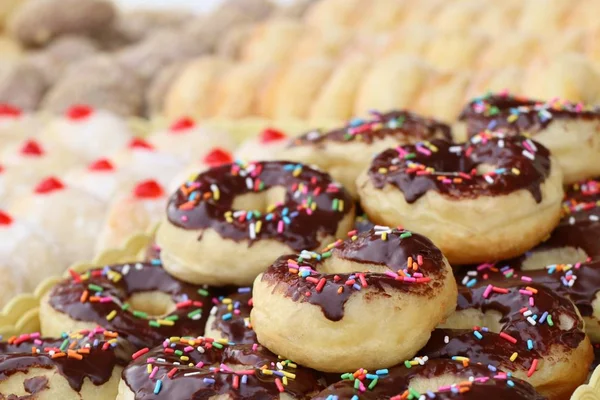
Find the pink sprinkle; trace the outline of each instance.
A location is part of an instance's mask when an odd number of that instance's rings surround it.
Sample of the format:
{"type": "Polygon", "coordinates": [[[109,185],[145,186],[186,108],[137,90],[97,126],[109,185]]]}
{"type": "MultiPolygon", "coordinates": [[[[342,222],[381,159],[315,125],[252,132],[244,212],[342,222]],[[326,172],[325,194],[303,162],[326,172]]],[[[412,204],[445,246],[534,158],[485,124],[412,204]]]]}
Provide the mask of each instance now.
{"type": "Polygon", "coordinates": [[[532,292],[528,290],[520,289],[519,292],[520,293],[525,295],[532,296],[533,294],[532,292]]]}
{"type": "Polygon", "coordinates": [[[258,346],[258,344],[254,343],[252,347],[252,350],[255,351],[257,350],[258,346]]]}
{"type": "Polygon", "coordinates": [[[200,361],[200,362],[196,364],[196,368],[202,368],[204,366],[204,362],[200,361]]]}
{"type": "Polygon", "coordinates": [[[523,281],[530,282],[532,281],[532,278],[527,276],[521,276],[521,280],[523,281]]]}
{"type": "Polygon", "coordinates": [[[283,220],[281,220],[278,222],[277,231],[278,233],[282,233],[283,232],[284,224],[283,220]]]}
{"type": "Polygon", "coordinates": [[[530,306],[532,306],[533,308],[534,304],[534,299],[533,297],[529,297],[529,302],[530,306]]]}
{"type": "Polygon", "coordinates": [[[99,301],[101,303],[109,303],[113,301],[113,299],[109,297],[102,297],[104,298],[100,298],[99,301]]]}
{"type": "Polygon", "coordinates": [[[384,274],[395,279],[396,277],[397,279],[398,275],[392,271],[387,270],[387,271],[384,272],[384,274]]]}
{"type": "Polygon", "coordinates": [[[188,346],[184,348],[184,352],[190,352],[194,350],[195,349],[191,346],[188,346]]]}
{"type": "Polygon", "coordinates": [[[407,154],[409,154],[400,146],[399,145],[396,149],[399,154],[399,156],[402,158],[403,157],[407,154]]]}
{"type": "Polygon", "coordinates": [[[492,285],[488,285],[483,294],[483,297],[487,299],[489,296],[493,288],[493,286],[492,285]]]}
{"type": "Polygon", "coordinates": [[[150,364],[155,362],[155,358],[153,357],[148,358],[146,361],[149,365],[150,364]]]}
{"type": "Polygon", "coordinates": [[[423,264],[423,259],[422,255],[418,255],[417,258],[417,264],[420,266],[424,265],[423,264]]]}
{"type": "Polygon", "coordinates": [[[487,263],[485,263],[478,266],[477,267],[477,271],[479,271],[491,268],[494,265],[487,263]]]}
{"type": "Polygon", "coordinates": [[[428,156],[430,156],[432,152],[422,147],[418,146],[417,145],[416,150],[419,152],[428,156]]]}
{"type": "Polygon", "coordinates": [[[155,366],[149,376],[150,379],[154,378],[154,377],[158,371],[158,367],[156,366],[155,366]]]}
{"type": "Polygon", "coordinates": [[[187,222],[188,221],[188,217],[185,215],[183,215],[182,214],[181,219],[183,222],[187,222]]]}
{"type": "Polygon", "coordinates": [[[416,279],[411,277],[404,277],[403,281],[406,282],[416,282],[416,279]]]}

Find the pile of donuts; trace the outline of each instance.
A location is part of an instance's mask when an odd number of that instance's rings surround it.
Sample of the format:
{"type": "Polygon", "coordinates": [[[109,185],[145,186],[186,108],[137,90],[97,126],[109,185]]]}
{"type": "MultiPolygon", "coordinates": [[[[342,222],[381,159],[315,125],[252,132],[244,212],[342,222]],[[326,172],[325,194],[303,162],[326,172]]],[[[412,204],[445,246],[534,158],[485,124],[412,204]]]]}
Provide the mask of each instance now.
{"type": "MultiPolygon", "coordinates": [[[[600,166],[600,109],[556,99],[541,101],[500,93],[481,96],[468,103],[453,126],[404,110],[373,112],[369,119],[354,119],[336,130],[314,130],[271,147],[255,143],[246,147],[256,157],[225,162],[195,171],[178,183],[165,198],[161,219],[152,244],[141,262],[100,266],[82,273],[74,272],[43,294],[40,305],[40,331],[7,338],[0,346],[0,392],[9,398],[114,399],[485,399],[568,399],[598,363],[600,336],[600,212],[600,166]],[[260,159],[259,146],[271,160],[260,159]]],[[[193,154],[193,139],[173,147],[177,157],[193,154]]],[[[164,139],[174,146],[177,138],[164,139]]]]}

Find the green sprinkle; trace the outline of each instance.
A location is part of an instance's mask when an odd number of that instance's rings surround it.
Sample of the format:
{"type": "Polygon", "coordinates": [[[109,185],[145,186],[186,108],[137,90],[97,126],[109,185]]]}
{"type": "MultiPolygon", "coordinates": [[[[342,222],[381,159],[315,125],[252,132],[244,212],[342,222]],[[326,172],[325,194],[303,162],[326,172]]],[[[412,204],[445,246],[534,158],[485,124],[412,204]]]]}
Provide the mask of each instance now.
{"type": "Polygon", "coordinates": [[[149,320],[149,325],[156,328],[160,327],[160,325],[157,321],[151,320],[150,322],[149,320]]]}
{"type": "Polygon", "coordinates": [[[333,210],[337,210],[338,208],[338,203],[339,201],[336,197],[334,200],[333,198],[332,204],[332,208],[333,210]]]}
{"type": "Polygon", "coordinates": [[[411,395],[416,399],[418,399],[420,397],[420,393],[414,389],[409,387],[409,389],[408,389],[411,395]]]}
{"type": "Polygon", "coordinates": [[[62,343],[60,347],[61,352],[62,351],[66,350],[67,346],[68,348],[69,343],[69,339],[65,339],[62,343]]]}
{"type": "Polygon", "coordinates": [[[202,309],[197,309],[187,314],[188,317],[190,318],[194,318],[196,316],[201,314],[202,313],[202,309]]]}
{"type": "Polygon", "coordinates": [[[412,159],[416,157],[416,153],[409,153],[403,156],[404,159],[412,159]]]}
{"type": "Polygon", "coordinates": [[[89,284],[88,287],[89,289],[94,291],[95,292],[101,292],[105,289],[103,287],[93,284],[89,284]]]}
{"type": "Polygon", "coordinates": [[[163,319],[171,321],[176,321],[180,318],[176,315],[172,315],[170,316],[169,316],[163,319]]]}
{"type": "Polygon", "coordinates": [[[360,381],[359,379],[355,379],[354,382],[354,387],[357,391],[359,389],[360,385],[360,381]]]}
{"type": "Polygon", "coordinates": [[[147,319],[148,317],[147,313],[140,311],[133,311],[133,315],[138,318],[147,319]]]}
{"type": "Polygon", "coordinates": [[[180,356],[184,354],[183,351],[179,350],[175,350],[174,353],[175,354],[179,356],[180,356]]]}
{"type": "Polygon", "coordinates": [[[412,368],[412,364],[411,366],[410,361],[406,360],[404,363],[407,368],[412,368]]]}
{"type": "Polygon", "coordinates": [[[328,251],[323,253],[322,252],[321,256],[323,259],[331,257],[332,253],[331,251],[328,251]]]}
{"type": "Polygon", "coordinates": [[[127,303],[124,303],[121,307],[121,308],[123,311],[127,311],[130,307],[131,306],[127,303]]]}
{"type": "Polygon", "coordinates": [[[345,373],[341,375],[341,379],[344,380],[353,379],[353,374],[349,373],[345,373]]]}
{"type": "Polygon", "coordinates": [[[400,235],[401,240],[402,239],[407,238],[412,236],[412,233],[410,232],[405,232],[400,235]]]}
{"type": "Polygon", "coordinates": [[[554,325],[551,315],[549,314],[546,319],[547,322],[550,327],[554,326],[554,325]]]}
{"type": "Polygon", "coordinates": [[[376,377],[375,380],[374,378],[368,386],[368,389],[371,390],[377,385],[378,381],[378,380],[376,377]]]}
{"type": "Polygon", "coordinates": [[[222,344],[217,342],[213,342],[212,345],[217,348],[220,349],[224,348],[223,347],[223,345],[222,344]]]}
{"type": "Polygon", "coordinates": [[[200,294],[200,295],[205,297],[209,295],[209,292],[205,289],[198,289],[197,293],[200,294]]]}

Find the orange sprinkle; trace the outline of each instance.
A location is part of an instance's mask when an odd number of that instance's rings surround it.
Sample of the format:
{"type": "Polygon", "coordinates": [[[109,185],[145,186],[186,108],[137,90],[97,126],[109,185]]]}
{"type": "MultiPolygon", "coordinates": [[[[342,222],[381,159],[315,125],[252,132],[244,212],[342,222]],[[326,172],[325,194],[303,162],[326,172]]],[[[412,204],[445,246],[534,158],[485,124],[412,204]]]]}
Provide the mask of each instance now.
{"type": "Polygon", "coordinates": [[[52,359],[59,358],[67,356],[67,354],[63,352],[58,352],[60,353],[56,353],[51,357],[52,359]]]}
{"type": "Polygon", "coordinates": [[[88,354],[90,353],[90,349],[88,348],[81,348],[77,350],[78,353],[83,354],[88,354]]]}
{"type": "Polygon", "coordinates": [[[535,288],[527,286],[526,289],[530,291],[535,294],[539,293],[537,292],[539,291],[535,288]]]}
{"type": "MultiPolygon", "coordinates": [[[[84,359],[82,355],[77,353],[77,352],[72,350],[68,350],[68,358],[72,358],[80,360],[84,359]]],[[[53,357],[51,358],[56,358],[54,357],[53,357]]]]}
{"type": "Polygon", "coordinates": [[[84,290],[80,298],[80,302],[83,303],[85,303],[87,301],[89,294],[88,290],[84,290]]]}

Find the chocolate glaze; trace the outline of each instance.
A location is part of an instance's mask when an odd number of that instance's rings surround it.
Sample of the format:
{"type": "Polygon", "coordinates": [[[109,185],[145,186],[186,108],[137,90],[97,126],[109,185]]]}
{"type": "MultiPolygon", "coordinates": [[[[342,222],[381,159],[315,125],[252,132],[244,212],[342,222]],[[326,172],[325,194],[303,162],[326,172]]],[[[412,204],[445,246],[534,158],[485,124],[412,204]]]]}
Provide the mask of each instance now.
{"type": "Polygon", "coordinates": [[[377,155],[372,162],[368,172],[370,178],[376,188],[380,189],[389,184],[394,186],[403,192],[405,199],[408,203],[413,203],[430,190],[434,190],[445,196],[457,199],[504,195],[523,189],[528,190],[539,204],[542,199],[540,186],[550,174],[551,163],[548,150],[540,144],[521,136],[505,137],[500,134],[484,133],[461,145],[455,145],[447,141],[437,140],[422,144],[402,146],[397,149],[389,149],[377,155]],[[494,166],[496,170],[485,175],[478,175],[475,169],[482,164],[494,166]],[[533,160],[524,155],[524,151],[531,156],[533,160]],[[516,167],[518,174],[512,172],[516,167]],[[431,168],[435,171],[425,170],[431,168]]]}
{"type": "Polygon", "coordinates": [[[444,257],[438,248],[428,239],[418,234],[398,229],[388,230],[386,241],[375,229],[357,235],[355,240],[338,241],[331,253],[331,257],[347,260],[360,264],[373,264],[388,267],[392,276],[381,273],[371,272],[328,274],[319,271],[322,265],[323,256],[316,253],[307,254],[315,258],[308,259],[306,254],[282,256],[275,261],[262,276],[262,281],[281,289],[283,295],[297,302],[306,302],[319,306],[328,320],[339,321],[344,317],[344,305],[349,298],[356,293],[368,296],[382,296],[389,297],[388,291],[398,290],[418,296],[434,297],[445,278],[444,257]],[[404,282],[400,275],[396,280],[393,276],[399,270],[406,270],[409,256],[416,260],[420,255],[423,260],[417,271],[425,277],[417,278],[417,282],[404,282]],[[302,279],[294,269],[299,266],[310,271],[310,275],[302,279]],[[323,279],[324,283],[321,290],[317,290],[317,283],[323,279]],[[363,275],[366,285],[361,283],[360,275],[363,275]],[[358,288],[349,283],[354,280],[358,288]],[[401,238],[405,234],[412,236],[401,238]]]}
{"type": "MultiPolygon", "coordinates": [[[[331,395],[337,396],[339,400],[350,400],[356,395],[361,400],[398,398],[409,388],[411,380],[416,378],[427,379],[433,379],[443,376],[451,375],[456,377],[456,385],[460,385],[471,378],[475,378],[468,391],[461,393],[454,393],[448,390],[435,392],[435,399],[465,399],[473,400],[477,399],[496,400],[515,399],[540,400],[544,399],[531,385],[513,377],[509,378],[515,386],[509,386],[505,375],[497,374],[480,365],[471,364],[466,366],[459,362],[448,360],[429,360],[423,365],[417,365],[410,368],[403,366],[397,366],[389,369],[389,373],[379,375],[375,387],[361,391],[354,388],[355,378],[346,379],[332,385],[317,395],[314,399],[326,400],[331,395]]],[[[366,378],[363,383],[367,387],[373,380],[366,378]]],[[[374,375],[375,371],[368,371],[374,375]]],[[[414,399],[419,398],[415,394],[414,399]]]]}
{"type": "Polygon", "coordinates": [[[541,131],[557,119],[565,119],[596,120],[600,119],[600,108],[585,108],[580,104],[556,100],[545,103],[537,100],[505,94],[489,94],[485,96],[476,98],[466,105],[459,116],[459,120],[466,123],[467,133],[469,137],[473,136],[487,129],[501,131],[510,134],[535,134],[541,131]]]}
{"type": "Polygon", "coordinates": [[[286,244],[295,251],[318,248],[321,244],[319,239],[323,234],[335,235],[339,224],[346,214],[352,211],[352,198],[339,184],[333,182],[328,174],[301,164],[283,161],[253,162],[244,169],[237,164],[228,164],[216,167],[198,175],[194,181],[188,181],[170,198],[167,210],[168,219],[173,224],[183,229],[194,230],[214,229],[224,238],[237,241],[248,240],[274,239],[286,244]],[[258,216],[249,217],[245,210],[227,221],[226,212],[237,212],[231,208],[236,197],[247,193],[258,193],[275,187],[284,187],[286,191],[284,203],[277,205],[271,212],[258,216]],[[262,221],[261,231],[250,237],[249,230],[258,220],[262,221]],[[219,191],[218,200],[214,196],[210,186],[215,184],[219,191]],[[317,209],[307,211],[307,201],[315,203],[317,209]],[[333,204],[339,205],[342,200],[344,205],[341,211],[333,209],[333,204]],[[306,190],[298,190],[301,184],[306,190]],[[297,165],[300,172],[294,172],[297,165]],[[251,188],[247,188],[249,179],[251,188]],[[282,226],[279,221],[286,221],[282,226]],[[208,192],[207,198],[202,197],[208,192]]]}
{"type": "Polygon", "coordinates": [[[256,335],[252,328],[249,324],[250,312],[252,308],[252,293],[250,291],[239,293],[237,292],[217,299],[218,303],[211,311],[211,315],[214,315],[215,319],[211,327],[219,331],[231,342],[238,344],[252,344],[257,343],[256,335]]]}
{"type": "Polygon", "coordinates": [[[401,142],[413,142],[419,140],[426,140],[434,138],[445,138],[449,140],[451,136],[449,126],[435,119],[427,118],[406,110],[397,110],[384,113],[373,112],[371,118],[366,120],[358,119],[352,121],[347,125],[341,128],[326,132],[315,130],[302,135],[290,142],[290,147],[308,145],[316,145],[321,147],[329,141],[340,142],[348,142],[358,140],[364,143],[369,144],[387,137],[392,137],[401,142]]]}
{"type": "Polygon", "coordinates": [[[465,283],[470,282],[490,283],[496,285],[508,285],[523,282],[521,277],[531,278],[533,282],[547,286],[556,292],[569,298],[575,303],[583,316],[594,317],[592,304],[600,288],[600,220],[600,181],[596,179],[578,183],[568,187],[563,205],[563,215],[558,225],[547,240],[529,252],[515,258],[494,263],[463,267],[456,272],[457,281],[465,283]],[[580,248],[591,258],[582,264],[573,259],[570,264],[552,266],[538,265],[536,270],[522,271],[523,264],[535,253],[565,247],[580,248]],[[574,283],[569,282],[574,279],[574,283]]]}
{"type": "MultiPolygon", "coordinates": [[[[23,335],[8,342],[0,342],[0,381],[8,379],[16,373],[26,373],[33,368],[51,369],[55,368],[67,381],[72,389],[77,392],[81,391],[85,378],[89,379],[93,384],[99,386],[108,382],[116,365],[125,365],[129,357],[130,345],[117,338],[112,346],[107,342],[112,339],[104,335],[104,329],[98,329],[93,332],[86,331],[56,339],[43,338],[39,339],[30,338],[29,335],[23,335]],[[63,345],[75,351],[89,347],[89,354],[82,354],[82,360],[66,356],[53,359],[50,352],[60,353],[63,345]],[[33,347],[39,349],[39,353],[33,354],[33,347]]],[[[29,379],[29,388],[33,391],[25,390],[34,395],[36,389],[43,388],[42,376],[29,379]]]]}
{"type": "Polygon", "coordinates": [[[90,270],[91,277],[81,282],[71,279],[57,284],[50,293],[49,303],[55,310],[66,314],[74,320],[96,323],[107,329],[118,332],[120,336],[128,341],[137,349],[156,346],[166,337],[184,335],[196,336],[203,333],[211,306],[211,298],[207,291],[205,296],[199,293],[202,287],[185,283],[172,277],[160,266],[146,263],[109,266],[109,270],[121,274],[122,278],[117,283],[110,279],[103,269],[90,270]],[[135,317],[132,309],[122,310],[121,306],[134,294],[155,291],[168,294],[174,303],[183,303],[189,300],[195,303],[182,305],[167,315],[159,317],[163,320],[172,318],[176,319],[173,326],[163,325],[155,328],[149,324],[157,318],[135,317]],[[89,297],[94,296],[94,289],[88,288],[90,284],[103,287],[102,297],[112,296],[117,302],[81,302],[82,295],[87,289],[89,297]],[[188,314],[201,309],[200,316],[189,317],[188,314]],[[107,317],[113,310],[117,311],[115,317],[109,321],[107,317]]]}
{"type": "Polygon", "coordinates": [[[135,394],[135,399],[169,399],[186,400],[207,399],[217,395],[228,395],[233,399],[250,399],[263,400],[278,399],[280,394],[274,379],[282,379],[275,375],[269,375],[259,371],[264,365],[270,370],[277,370],[277,362],[284,363],[283,371],[294,373],[296,378],[288,378],[288,385],[284,387],[286,393],[297,399],[307,399],[324,387],[316,372],[299,366],[295,368],[290,367],[276,356],[260,345],[223,345],[222,350],[206,342],[201,338],[197,338],[193,346],[187,343],[167,343],[138,358],[123,371],[122,377],[126,384],[135,394]],[[234,387],[234,376],[243,377],[228,369],[251,371],[245,384],[240,378],[238,389],[234,387]],[[148,377],[147,363],[158,369],[153,378],[148,377]],[[162,380],[162,387],[158,395],[154,394],[157,379],[162,380]],[[179,355],[175,354],[178,349],[190,359],[182,361],[179,355]],[[173,369],[177,369],[169,378],[167,374],[173,369]],[[190,376],[185,375],[189,373],[198,373],[190,376]]]}
{"type": "Polygon", "coordinates": [[[48,379],[44,376],[38,376],[40,377],[35,377],[24,380],[24,388],[27,393],[34,394],[38,393],[44,390],[49,388],[48,383],[48,379]]]}
{"type": "Polygon", "coordinates": [[[508,289],[508,294],[492,292],[485,299],[484,294],[488,289],[487,282],[470,288],[460,287],[458,300],[457,311],[475,308],[484,313],[491,311],[499,312],[501,316],[500,322],[502,326],[500,332],[486,332],[480,329],[481,339],[476,337],[473,330],[438,329],[434,331],[430,341],[418,354],[432,358],[449,358],[455,356],[469,357],[470,361],[492,366],[510,371],[529,370],[534,360],[543,358],[549,355],[551,350],[562,349],[567,358],[570,350],[577,348],[584,339],[583,322],[577,314],[575,307],[569,300],[540,285],[533,284],[509,285],[498,284],[494,286],[508,289]],[[576,323],[569,329],[563,330],[558,327],[560,314],[568,317],[576,323]],[[520,293],[520,290],[527,290],[528,286],[538,291],[533,297],[535,303],[532,307],[529,302],[529,295],[520,293]],[[535,327],[528,321],[521,311],[524,308],[532,312],[531,318],[537,318],[535,327]],[[552,317],[554,326],[550,326],[549,321],[541,318],[544,312],[548,312],[552,317]],[[507,334],[517,340],[514,344],[499,334],[507,334]],[[533,341],[533,348],[529,349],[526,343],[529,339],[533,341]],[[518,356],[516,360],[510,361],[511,355],[516,352],[518,356]],[[447,335],[449,343],[444,340],[447,335]]]}

